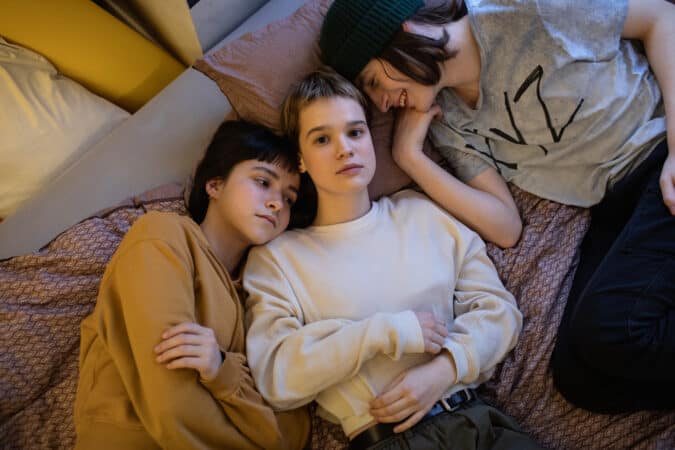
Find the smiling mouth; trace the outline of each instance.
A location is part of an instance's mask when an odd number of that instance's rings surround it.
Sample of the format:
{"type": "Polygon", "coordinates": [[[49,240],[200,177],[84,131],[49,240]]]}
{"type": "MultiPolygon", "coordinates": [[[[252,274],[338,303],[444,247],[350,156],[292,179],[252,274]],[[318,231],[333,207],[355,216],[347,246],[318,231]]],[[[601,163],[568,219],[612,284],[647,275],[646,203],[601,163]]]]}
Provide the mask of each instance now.
{"type": "Polygon", "coordinates": [[[406,106],[407,102],[407,90],[403,89],[401,92],[399,99],[399,108],[403,108],[406,106]]]}

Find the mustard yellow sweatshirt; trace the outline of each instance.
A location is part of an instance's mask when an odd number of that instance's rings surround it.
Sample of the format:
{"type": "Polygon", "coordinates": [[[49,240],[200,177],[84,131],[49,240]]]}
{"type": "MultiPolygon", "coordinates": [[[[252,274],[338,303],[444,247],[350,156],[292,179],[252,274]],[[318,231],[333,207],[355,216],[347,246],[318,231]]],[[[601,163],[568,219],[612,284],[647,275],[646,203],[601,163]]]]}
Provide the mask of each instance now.
{"type": "Polygon", "coordinates": [[[275,414],[257,392],[246,362],[242,305],[237,290],[228,273],[211,250],[199,226],[189,218],[169,213],[150,212],[135,223],[126,235],[104,273],[94,311],[81,324],[80,375],[75,405],[75,423],[77,435],[77,449],[270,449],[303,448],[309,432],[309,420],[305,409],[275,414]],[[185,321],[192,321],[213,329],[225,358],[216,378],[210,382],[201,382],[197,371],[190,369],[170,370],[155,361],[154,347],[167,328],[185,321]]]}

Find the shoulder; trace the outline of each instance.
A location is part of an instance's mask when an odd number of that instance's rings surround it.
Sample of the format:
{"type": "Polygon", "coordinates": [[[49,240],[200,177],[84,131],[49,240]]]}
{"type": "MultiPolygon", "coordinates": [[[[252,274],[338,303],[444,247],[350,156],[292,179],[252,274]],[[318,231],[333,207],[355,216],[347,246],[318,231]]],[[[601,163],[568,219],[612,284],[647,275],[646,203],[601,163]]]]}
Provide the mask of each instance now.
{"type": "Polygon", "coordinates": [[[422,193],[412,189],[406,189],[396,193],[389,197],[384,197],[379,201],[384,209],[392,209],[409,211],[413,211],[421,213],[426,213],[443,214],[443,210],[427,196],[422,193]]]}
{"type": "Polygon", "coordinates": [[[163,212],[151,211],[141,217],[134,223],[125,236],[120,246],[120,250],[143,244],[151,244],[154,242],[161,242],[171,246],[180,248],[186,246],[190,236],[197,235],[200,233],[199,227],[190,217],[168,212],[163,212]]]}
{"type": "Polygon", "coordinates": [[[165,237],[177,233],[188,231],[193,232],[198,226],[190,217],[171,212],[165,212],[151,211],[138,219],[133,225],[129,231],[129,235],[137,237],[165,237]]]}
{"type": "Polygon", "coordinates": [[[250,261],[256,261],[253,266],[262,262],[272,263],[275,261],[285,259],[287,254],[293,254],[298,245],[300,236],[303,234],[304,230],[287,230],[271,241],[265,244],[252,247],[248,254],[246,267],[248,269],[250,261]]]}
{"type": "Polygon", "coordinates": [[[468,242],[478,241],[482,242],[478,234],[455,217],[424,194],[411,189],[406,189],[395,194],[388,199],[392,206],[392,210],[395,210],[401,221],[411,221],[418,229],[423,226],[426,228],[430,227],[444,230],[457,239],[468,242]]]}

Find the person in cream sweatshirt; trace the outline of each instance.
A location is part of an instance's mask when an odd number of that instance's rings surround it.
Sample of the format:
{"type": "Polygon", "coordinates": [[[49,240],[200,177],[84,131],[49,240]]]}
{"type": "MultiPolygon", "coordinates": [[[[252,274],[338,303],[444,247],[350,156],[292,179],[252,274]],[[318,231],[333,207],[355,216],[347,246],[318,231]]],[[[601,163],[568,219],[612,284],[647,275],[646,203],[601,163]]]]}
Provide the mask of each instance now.
{"type": "Polygon", "coordinates": [[[360,94],[339,75],[321,71],[307,76],[285,99],[283,121],[286,132],[299,143],[302,170],[306,170],[317,189],[317,210],[312,226],[287,232],[268,244],[252,248],[243,276],[246,293],[247,350],[252,372],[261,393],[274,408],[288,410],[316,400],[323,416],[341,424],[344,432],[351,440],[378,422],[397,423],[394,432],[404,431],[423,421],[437,401],[479,385],[491,376],[496,366],[515,345],[523,321],[513,296],[504,288],[479,236],[421,194],[409,189],[371,203],[366,189],[374,173],[375,157],[360,94]]]}

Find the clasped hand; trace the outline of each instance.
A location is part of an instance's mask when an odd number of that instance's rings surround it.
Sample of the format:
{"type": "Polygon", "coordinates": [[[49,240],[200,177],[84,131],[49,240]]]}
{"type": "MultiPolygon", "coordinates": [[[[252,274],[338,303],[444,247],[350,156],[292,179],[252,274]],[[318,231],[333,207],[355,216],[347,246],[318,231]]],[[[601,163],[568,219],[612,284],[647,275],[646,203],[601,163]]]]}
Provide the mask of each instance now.
{"type": "Polygon", "coordinates": [[[411,109],[405,109],[398,111],[397,116],[393,140],[392,151],[392,156],[395,162],[405,171],[408,159],[416,154],[422,153],[425,138],[432,120],[441,115],[441,110],[438,105],[434,105],[427,111],[421,112],[411,109]]]}
{"type": "Polygon", "coordinates": [[[671,215],[675,215],[675,152],[671,151],[663,166],[660,178],[660,186],[664,203],[669,210],[671,215]]]}
{"type": "Polygon", "coordinates": [[[390,383],[379,396],[372,400],[370,404],[370,413],[378,422],[391,423],[401,422],[393,428],[396,433],[405,431],[417,424],[450,387],[456,383],[456,370],[452,358],[448,352],[443,352],[430,361],[403,372],[390,383]]]}
{"type": "Polygon", "coordinates": [[[203,381],[210,381],[214,379],[223,361],[221,352],[212,329],[189,322],[185,322],[168,329],[161,335],[162,341],[153,349],[157,355],[156,362],[163,364],[169,369],[177,369],[190,368],[198,371],[203,381]]]}

